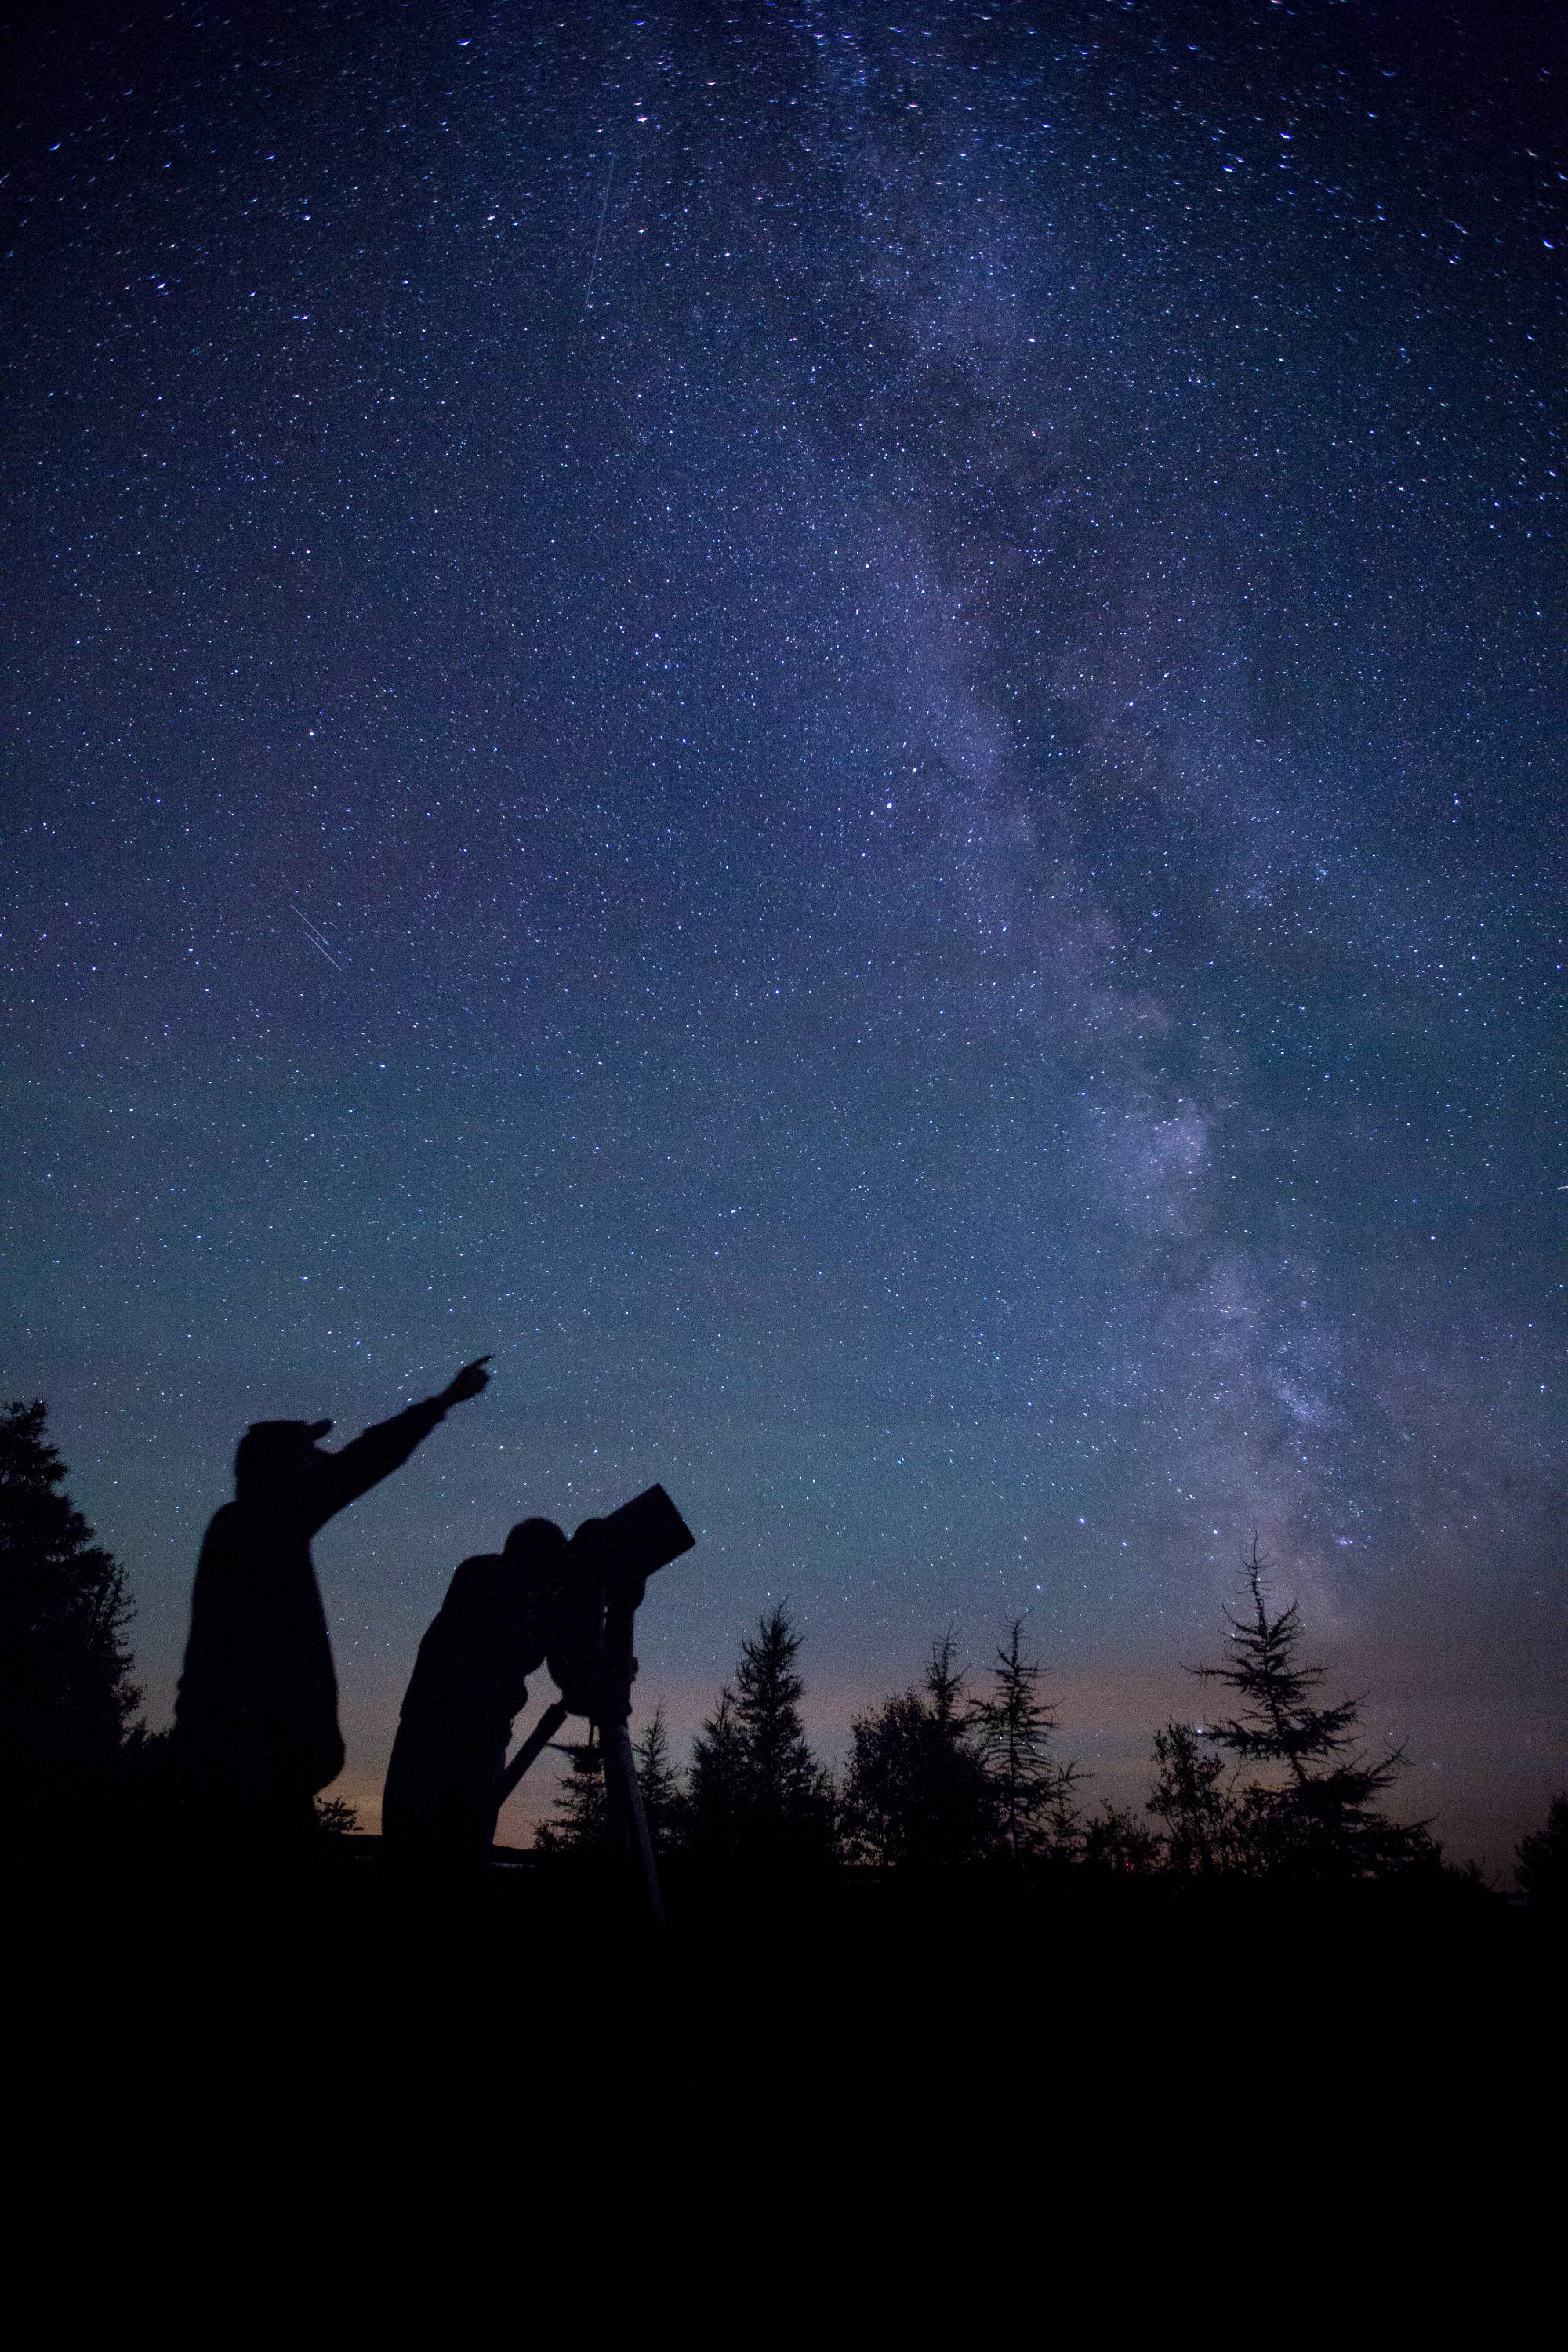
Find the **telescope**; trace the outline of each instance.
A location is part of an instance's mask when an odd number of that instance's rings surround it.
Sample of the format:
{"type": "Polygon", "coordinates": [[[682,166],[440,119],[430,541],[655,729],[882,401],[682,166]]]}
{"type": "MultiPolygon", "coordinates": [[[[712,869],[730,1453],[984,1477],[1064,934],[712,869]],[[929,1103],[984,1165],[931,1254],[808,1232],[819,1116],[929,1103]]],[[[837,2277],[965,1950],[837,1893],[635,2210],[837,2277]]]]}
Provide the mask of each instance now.
{"type": "Polygon", "coordinates": [[[547,1662],[562,1693],[507,1763],[500,1789],[503,1802],[571,1714],[584,1715],[599,1731],[610,1813],[620,1827],[654,1928],[665,1926],[657,1867],[637,1779],[629,1733],[635,1619],[650,1575],[694,1547],[696,1539],[661,1484],[653,1485],[605,1517],[586,1519],[576,1529],[569,1543],[568,1599],[547,1662]]]}

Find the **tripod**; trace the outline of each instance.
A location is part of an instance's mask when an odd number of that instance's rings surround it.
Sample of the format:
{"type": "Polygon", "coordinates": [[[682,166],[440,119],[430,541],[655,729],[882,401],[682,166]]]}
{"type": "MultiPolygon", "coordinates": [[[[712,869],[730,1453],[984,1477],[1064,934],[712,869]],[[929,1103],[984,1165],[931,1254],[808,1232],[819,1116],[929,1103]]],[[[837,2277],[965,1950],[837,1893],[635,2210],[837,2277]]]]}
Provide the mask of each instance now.
{"type": "Polygon", "coordinates": [[[656,1861],[637,1780],[628,1727],[635,1662],[632,1647],[636,1613],[646,1585],[645,1577],[610,1567],[601,1573],[591,1609],[590,1637],[580,1653],[575,1643],[558,1668],[563,1696],[552,1703],[508,1763],[500,1786],[503,1802],[564,1723],[569,1713],[584,1714],[599,1730],[608,1811],[624,1846],[639,1895],[639,1905],[655,1931],[663,1931],[665,1917],[656,1861]]]}

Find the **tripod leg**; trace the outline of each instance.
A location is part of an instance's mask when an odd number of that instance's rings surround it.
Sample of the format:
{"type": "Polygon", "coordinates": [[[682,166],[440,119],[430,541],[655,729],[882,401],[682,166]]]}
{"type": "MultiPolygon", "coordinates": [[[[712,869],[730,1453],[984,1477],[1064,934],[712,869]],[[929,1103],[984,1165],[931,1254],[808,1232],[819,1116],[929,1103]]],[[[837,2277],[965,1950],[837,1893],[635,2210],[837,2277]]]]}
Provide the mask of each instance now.
{"type": "Polygon", "coordinates": [[[637,1781],[629,1734],[625,1721],[602,1727],[606,1787],[626,1830],[633,1866],[645,1891],[649,1919],[656,1930],[662,1931],[666,1924],[657,1866],[637,1781]]]}
{"type": "Polygon", "coordinates": [[[546,1709],[533,1730],[521,1744],[508,1764],[502,1776],[498,1803],[503,1803],[519,1783],[531,1764],[553,1738],[566,1719],[568,1710],[563,1703],[556,1702],[546,1709]]]}

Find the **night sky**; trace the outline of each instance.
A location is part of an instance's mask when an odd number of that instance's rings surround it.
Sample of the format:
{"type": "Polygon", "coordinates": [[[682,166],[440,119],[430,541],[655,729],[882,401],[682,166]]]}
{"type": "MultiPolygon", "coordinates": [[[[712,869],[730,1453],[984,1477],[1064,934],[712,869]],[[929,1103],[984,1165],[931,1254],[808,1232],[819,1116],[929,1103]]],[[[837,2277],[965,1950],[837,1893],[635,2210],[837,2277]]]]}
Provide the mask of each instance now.
{"type": "Polygon", "coordinates": [[[662,1478],[701,1538],[649,1591],[638,1693],[690,1730],[761,1607],[786,1596],[805,1633],[813,1734],[837,1758],[855,1707],[908,1681],[948,1622],[976,1658],[1019,1611],[1094,1797],[1139,1800],[1152,1725],[1197,1704],[1180,1665],[1211,1654],[1253,1529],[1373,1734],[1411,1740],[1402,1809],[1498,1863],[1565,1778],[1561,1594],[1552,1547],[1556,1162],[1549,1150],[1558,901],[1550,793],[1562,716],[1552,405],[1561,379],[1562,94],[1541,12],[1443,5],[133,5],[35,17],[7,75],[4,244],[10,681],[6,715],[6,1394],[45,1395],[79,1503],[129,1570],[151,1719],[167,1719],[198,1542],[247,1420],[331,1413],[342,1437],[495,1349],[493,1387],[317,1544],[352,1756],[341,1790],[374,1811],[404,1679],[452,1566],[533,1510],[574,1521],[662,1478]]]}

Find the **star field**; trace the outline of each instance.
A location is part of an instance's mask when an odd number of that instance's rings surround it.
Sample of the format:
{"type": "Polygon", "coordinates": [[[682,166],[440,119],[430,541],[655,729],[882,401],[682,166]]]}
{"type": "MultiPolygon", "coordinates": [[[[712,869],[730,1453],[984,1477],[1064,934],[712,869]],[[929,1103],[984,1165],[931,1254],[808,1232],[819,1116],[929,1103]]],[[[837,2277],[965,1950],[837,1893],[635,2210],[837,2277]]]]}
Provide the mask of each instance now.
{"type": "Polygon", "coordinates": [[[168,1710],[198,1538],[248,1419],[331,1412],[343,1436],[492,1348],[495,1384],[319,1545],[357,1799],[373,1807],[412,1652],[454,1563],[534,1509],[572,1521],[661,1477],[701,1539],[649,1596],[641,1685],[689,1729],[769,1596],[792,1600],[825,1749],[954,1622],[973,1656],[1022,1608],[1095,1796],[1137,1797],[1151,1725],[1179,1709],[1253,1528],[1375,1732],[1411,1738],[1413,1801],[1461,1851],[1500,1854],[1563,1778],[1561,1598],[1551,1568],[1557,1172],[1548,1146],[1560,903],[1550,852],[1559,665],[1560,77],[1542,19],[1365,5],[414,8],[328,5],[84,13],[26,58],[6,132],[12,688],[6,718],[10,1393],[44,1394],[81,1505],[130,1569],[152,1714],[168,1710]]]}

